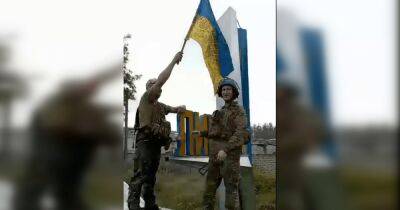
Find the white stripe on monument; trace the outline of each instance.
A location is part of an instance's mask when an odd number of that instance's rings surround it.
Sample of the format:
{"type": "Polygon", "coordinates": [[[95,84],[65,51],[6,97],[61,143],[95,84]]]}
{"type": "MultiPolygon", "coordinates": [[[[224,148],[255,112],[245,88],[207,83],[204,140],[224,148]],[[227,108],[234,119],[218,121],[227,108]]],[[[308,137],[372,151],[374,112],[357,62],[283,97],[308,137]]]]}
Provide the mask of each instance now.
{"type": "MultiPolygon", "coordinates": [[[[230,7],[229,7],[223,15],[217,21],[220,28],[222,32],[229,47],[230,52],[234,69],[234,71],[227,76],[236,81],[239,87],[239,96],[237,101],[241,105],[243,105],[242,92],[241,78],[240,61],[239,47],[238,32],[237,26],[236,11],[230,7]]],[[[224,102],[221,98],[217,97],[217,109],[221,108],[224,104],[224,102]]]]}

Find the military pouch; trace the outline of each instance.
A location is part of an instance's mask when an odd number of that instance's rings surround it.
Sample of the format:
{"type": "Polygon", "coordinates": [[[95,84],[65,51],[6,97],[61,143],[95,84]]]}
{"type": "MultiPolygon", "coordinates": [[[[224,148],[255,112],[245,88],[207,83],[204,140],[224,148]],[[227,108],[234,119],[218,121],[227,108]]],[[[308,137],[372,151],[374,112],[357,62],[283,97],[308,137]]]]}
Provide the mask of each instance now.
{"type": "Polygon", "coordinates": [[[153,123],[151,127],[151,131],[154,137],[163,138],[169,138],[169,136],[171,132],[171,126],[169,122],[167,121],[162,121],[159,123],[153,123]]]}
{"type": "Polygon", "coordinates": [[[165,120],[163,120],[159,123],[153,123],[151,126],[151,132],[154,140],[155,138],[161,146],[165,146],[170,144],[172,142],[170,136],[171,130],[171,126],[169,122],[165,120]]]}

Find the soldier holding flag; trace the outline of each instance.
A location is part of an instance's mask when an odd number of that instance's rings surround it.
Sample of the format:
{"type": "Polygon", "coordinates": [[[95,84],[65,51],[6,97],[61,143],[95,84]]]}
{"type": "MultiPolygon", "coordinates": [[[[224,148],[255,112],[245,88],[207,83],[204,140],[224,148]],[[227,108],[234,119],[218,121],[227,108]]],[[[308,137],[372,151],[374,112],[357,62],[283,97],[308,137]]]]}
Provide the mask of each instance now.
{"type": "Polygon", "coordinates": [[[164,104],[158,101],[162,91],[162,87],[169,78],[175,65],[181,61],[183,53],[179,51],[165,70],[161,72],[157,79],[150,79],[146,84],[146,91],[141,98],[137,112],[138,112],[138,117],[137,122],[139,122],[138,131],[136,138],[136,145],[137,147],[139,168],[132,178],[129,184],[129,190],[128,205],[130,210],[140,210],[140,197],[143,189],[143,195],[146,210],[159,210],[158,205],[156,203],[156,198],[154,192],[154,188],[156,181],[156,175],[160,160],[162,146],[168,147],[170,142],[169,136],[171,129],[170,123],[164,117],[169,113],[180,113],[186,111],[185,106],[172,107],[164,104]]]}

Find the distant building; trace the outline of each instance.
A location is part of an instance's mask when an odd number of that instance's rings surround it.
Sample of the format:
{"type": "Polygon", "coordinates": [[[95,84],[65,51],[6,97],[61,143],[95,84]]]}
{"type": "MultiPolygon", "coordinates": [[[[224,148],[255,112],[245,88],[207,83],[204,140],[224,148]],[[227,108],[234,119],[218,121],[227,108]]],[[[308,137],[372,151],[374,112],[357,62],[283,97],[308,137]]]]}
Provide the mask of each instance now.
{"type": "Polygon", "coordinates": [[[264,173],[271,175],[275,175],[276,169],[276,139],[269,139],[255,138],[252,140],[253,164],[254,168],[255,168],[264,173]]]}
{"type": "Polygon", "coordinates": [[[276,139],[265,139],[257,138],[252,141],[252,151],[254,155],[263,154],[267,154],[269,155],[276,154],[276,139]]]}

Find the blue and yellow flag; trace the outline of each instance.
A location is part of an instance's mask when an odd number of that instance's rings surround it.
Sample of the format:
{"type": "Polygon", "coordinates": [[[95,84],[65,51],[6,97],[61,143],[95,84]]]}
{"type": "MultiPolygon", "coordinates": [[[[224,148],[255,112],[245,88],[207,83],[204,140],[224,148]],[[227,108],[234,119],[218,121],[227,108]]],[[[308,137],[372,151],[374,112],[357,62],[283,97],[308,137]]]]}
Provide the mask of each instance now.
{"type": "Polygon", "coordinates": [[[233,70],[232,60],[229,48],[225,39],[218,25],[213,13],[209,0],[201,0],[198,8],[193,22],[188,34],[187,38],[191,38],[198,42],[202,49],[203,55],[207,68],[208,68],[215,92],[217,91],[218,85],[220,81],[223,77],[227,77],[233,70]]]}

